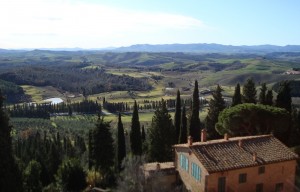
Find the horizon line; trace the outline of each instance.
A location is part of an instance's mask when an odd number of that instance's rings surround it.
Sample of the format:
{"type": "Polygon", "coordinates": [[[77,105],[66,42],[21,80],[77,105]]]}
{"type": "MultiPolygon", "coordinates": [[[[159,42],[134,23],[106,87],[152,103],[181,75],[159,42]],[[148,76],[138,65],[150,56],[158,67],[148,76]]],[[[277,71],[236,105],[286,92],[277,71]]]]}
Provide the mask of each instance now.
{"type": "Polygon", "coordinates": [[[111,50],[121,48],[126,48],[134,46],[144,45],[151,46],[171,45],[220,45],[224,46],[241,47],[246,47],[265,46],[285,47],[290,46],[300,46],[300,45],[296,44],[287,44],[283,45],[271,44],[259,44],[249,45],[245,44],[235,45],[230,44],[212,43],[171,43],[153,44],[145,43],[142,43],[138,44],[134,44],[121,46],[117,46],[97,47],[86,48],[82,47],[39,47],[35,47],[31,48],[27,47],[19,48],[10,48],[0,47],[0,50],[24,50],[28,51],[37,50],[52,50],[59,49],[63,50],[68,49],[89,50],[111,50]]]}

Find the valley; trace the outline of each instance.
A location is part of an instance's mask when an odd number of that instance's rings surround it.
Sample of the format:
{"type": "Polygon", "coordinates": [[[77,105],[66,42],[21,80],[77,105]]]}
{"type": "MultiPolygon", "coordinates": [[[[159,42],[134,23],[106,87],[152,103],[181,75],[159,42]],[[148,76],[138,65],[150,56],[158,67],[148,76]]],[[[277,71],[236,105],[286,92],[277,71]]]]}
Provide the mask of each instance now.
{"type": "MultiPolygon", "coordinates": [[[[66,103],[77,103],[86,99],[102,103],[103,99],[111,103],[125,102],[132,107],[135,100],[143,107],[150,101],[174,100],[176,96],[176,91],[180,90],[182,99],[191,99],[195,79],[199,82],[200,96],[209,102],[211,94],[200,94],[214,89],[217,84],[222,86],[224,98],[230,102],[234,92],[234,88],[237,83],[243,84],[247,79],[252,78],[258,86],[262,83],[267,83],[268,88],[272,88],[274,84],[283,80],[300,80],[300,75],[296,73],[285,73],[294,69],[298,70],[300,54],[294,53],[237,54],[203,53],[184,53],[164,52],[160,53],[146,52],[126,52],[122,53],[95,51],[58,51],[34,50],[32,51],[12,51],[8,54],[0,54],[0,80],[12,84],[22,90],[23,96],[7,104],[14,104],[27,102],[42,103],[46,100],[52,98],[60,98],[66,103]]],[[[141,122],[149,128],[154,110],[140,110],[141,122]]],[[[103,109],[103,113],[106,119],[112,121],[113,126],[117,121],[117,114],[111,113],[103,109]]],[[[131,113],[123,113],[124,124],[130,127],[131,113]]],[[[206,119],[207,108],[203,104],[199,119],[206,119]]],[[[4,93],[9,89],[2,84],[2,89],[4,93]]],[[[298,104],[299,99],[293,97],[294,104],[298,104]]],[[[172,117],[174,112],[170,108],[172,117]]]]}

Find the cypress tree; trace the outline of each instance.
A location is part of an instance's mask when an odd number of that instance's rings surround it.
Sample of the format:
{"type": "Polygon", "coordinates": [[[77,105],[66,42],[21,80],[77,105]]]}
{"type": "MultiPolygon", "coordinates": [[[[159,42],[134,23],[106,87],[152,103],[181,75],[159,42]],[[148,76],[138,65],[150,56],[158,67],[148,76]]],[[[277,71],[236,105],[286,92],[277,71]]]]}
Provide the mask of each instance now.
{"type": "Polygon", "coordinates": [[[94,130],[90,130],[89,133],[88,148],[88,153],[89,151],[88,158],[88,166],[90,170],[95,164],[94,161],[95,158],[94,155],[94,130]]]}
{"type": "Polygon", "coordinates": [[[187,143],[187,122],[186,111],[185,106],[183,106],[181,119],[180,134],[179,139],[179,143],[187,143]]]}
{"type": "Polygon", "coordinates": [[[259,99],[259,103],[265,105],[266,105],[266,94],[267,90],[266,83],[263,83],[261,86],[260,90],[259,99]]]}
{"type": "Polygon", "coordinates": [[[0,90],[0,191],[22,191],[22,184],[20,172],[18,167],[13,156],[12,148],[11,129],[12,128],[9,124],[9,118],[5,111],[3,110],[3,106],[4,98],[2,95],[1,88],[0,90]]]}
{"type": "Polygon", "coordinates": [[[141,134],[139,118],[138,111],[138,107],[136,101],[134,103],[133,115],[132,113],[131,129],[130,136],[131,150],[134,156],[135,155],[141,155],[142,153],[142,143],[141,134]]]}
{"type": "Polygon", "coordinates": [[[272,106],[273,104],[273,91],[272,90],[268,90],[266,94],[266,100],[265,104],[268,105],[272,106]]]}
{"type": "Polygon", "coordinates": [[[289,146],[296,146],[300,145],[300,139],[299,141],[300,135],[300,111],[298,111],[298,110],[294,108],[292,111],[291,115],[292,119],[292,123],[289,139],[289,146]]]}
{"type": "Polygon", "coordinates": [[[172,145],[175,144],[175,129],[172,123],[172,120],[170,114],[169,114],[166,106],[166,102],[162,99],[161,106],[156,110],[152,119],[152,122],[151,127],[149,130],[149,155],[150,161],[155,161],[162,162],[171,161],[173,157],[172,149],[172,145]]]}
{"type": "Polygon", "coordinates": [[[79,161],[75,159],[66,159],[60,166],[57,172],[56,178],[56,182],[59,186],[62,191],[71,192],[78,192],[83,190],[86,186],[86,174],[82,166],[81,166],[79,161]]]}
{"type": "Polygon", "coordinates": [[[176,142],[179,141],[180,128],[181,124],[181,103],[180,92],[178,89],[177,91],[176,104],[175,108],[174,123],[175,128],[176,132],[175,139],[176,137],[176,142]]]}
{"type": "Polygon", "coordinates": [[[144,125],[142,125],[142,128],[141,137],[143,143],[146,139],[146,135],[145,132],[144,125]]]}
{"type": "Polygon", "coordinates": [[[248,79],[246,83],[244,84],[243,89],[243,103],[254,103],[255,105],[256,101],[256,93],[257,93],[253,79],[248,79]]]}
{"type": "Polygon", "coordinates": [[[94,130],[93,141],[94,146],[93,147],[93,154],[95,165],[96,170],[98,170],[106,177],[110,170],[110,169],[114,164],[114,150],[113,143],[114,143],[111,132],[110,131],[110,122],[105,122],[104,119],[99,116],[96,125],[96,129],[94,130]]]}
{"type": "Polygon", "coordinates": [[[283,81],[285,82],[281,82],[280,85],[279,90],[277,95],[276,104],[277,107],[284,108],[288,111],[291,112],[292,107],[291,104],[292,103],[291,96],[290,91],[291,93],[290,84],[288,81],[283,81]]]}
{"type": "Polygon", "coordinates": [[[200,104],[199,97],[198,83],[196,79],[195,81],[195,85],[193,95],[192,108],[192,112],[190,122],[189,133],[195,141],[200,141],[200,136],[201,124],[199,116],[199,108],[200,104]]]}
{"type": "Polygon", "coordinates": [[[42,190],[42,184],[40,180],[41,171],[41,167],[40,163],[34,160],[31,160],[28,164],[24,172],[24,187],[26,191],[37,192],[43,191],[42,190]]]}
{"type": "Polygon", "coordinates": [[[242,98],[240,90],[240,85],[238,82],[235,88],[234,94],[232,100],[232,105],[230,106],[234,106],[242,103],[242,98]]]}
{"type": "Polygon", "coordinates": [[[61,160],[59,152],[55,143],[53,142],[51,142],[50,149],[47,160],[46,165],[47,166],[51,182],[52,180],[53,182],[55,178],[54,178],[56,171],[57,173],[58,168],[61,163],[61,160]]]}
{"type": "Polygon", "coordinates": [[[122,162],[126,155],[126,150],[125,139],[124,130],[121,118],[121,114],[119,112],[118,122],[117,135],[118,139],[117,144],[117,156],[118,166],[118,170],[122,170],[121,169],[122,162]]]}
{"type": "Polygon", "coordinates": [[[215,91],[214,91],[212,95],[214,97],[210,100],[209,105],[208,114],[205,120],[205,123],[209,139],[216,139],[220,138],[220,136],[216,130],[215,127],[216,122],[217,124],[219,113],[225,109],[225,102],[222,96],[222,89],[218,84],[217,87],[215,91]]]}

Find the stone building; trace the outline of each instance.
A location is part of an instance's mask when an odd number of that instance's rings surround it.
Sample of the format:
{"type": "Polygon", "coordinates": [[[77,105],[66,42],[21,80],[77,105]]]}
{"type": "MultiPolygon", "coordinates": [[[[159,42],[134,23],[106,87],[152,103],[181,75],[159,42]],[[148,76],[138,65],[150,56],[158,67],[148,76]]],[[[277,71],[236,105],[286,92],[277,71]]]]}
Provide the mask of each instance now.
{"type": "Polygon", "coordinates": [[[196,192],[225,192],[242,191],[244,192],[295,191],[295,175],[298,156],[272,135],[267,135],[240,137],[229,138],[227,134],[222,139],[206,141],[206,131],[202,131],[201,138],[201,142],[193,142],[190,136],[187,143],[174,145],[175,158],[174,163],[175,168],[178,172],[178,176],[182,181],[187,191],[196,192]]]}

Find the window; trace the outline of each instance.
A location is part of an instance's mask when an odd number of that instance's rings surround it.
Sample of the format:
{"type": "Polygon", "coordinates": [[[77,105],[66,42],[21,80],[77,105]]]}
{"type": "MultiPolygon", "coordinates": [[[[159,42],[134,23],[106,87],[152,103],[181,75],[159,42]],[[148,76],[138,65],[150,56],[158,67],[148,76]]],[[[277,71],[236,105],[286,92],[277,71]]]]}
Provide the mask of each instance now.
{"type": "Polygon", "coordinates": [[[192,164],[192,176],[198,181],[202,180],[201,179],[201,172],[200,168],[197,164],[193,163],[192,164]]]}
{"type": "Polygon", "coordinates": [[[247,174],[243,173],[245,174],[240,174],[239,177],[239,183],[245,183],[247,180],[247,174]]]}
{"type": "Polygon", "coordinates": [[[283,190],[283,183],[277,183],[275,187],[275,192],[282,192],[283,190]]]}
{"type": "Polygon", "coordinates": [[[265,173],[265,168],[266,167],[262,166],[258,168],[258,174],[262,174],[265,173]]]}
{"type": "Polygon", "coordinates": [[[226,177],[220,177],[218,180],[218,192],[225,192],[226,184],[226,177]]]}
{"type": "Polygon", "coordinates": [[[256,192],[263,192],[263,185],[264,184],[260,183],[256,185],[256,192]]]}
{"type": "Polygon", "coordinates": [[[188,158],[187,157],[181,154],[180,155],[180,166],[185,170],[188,172],[188,163],[189,165],[188,158]]]}

